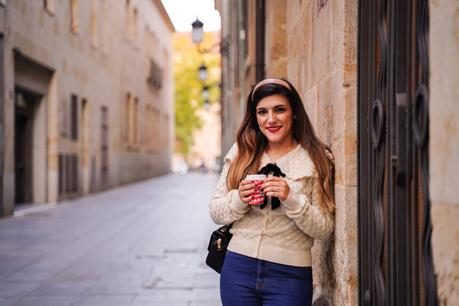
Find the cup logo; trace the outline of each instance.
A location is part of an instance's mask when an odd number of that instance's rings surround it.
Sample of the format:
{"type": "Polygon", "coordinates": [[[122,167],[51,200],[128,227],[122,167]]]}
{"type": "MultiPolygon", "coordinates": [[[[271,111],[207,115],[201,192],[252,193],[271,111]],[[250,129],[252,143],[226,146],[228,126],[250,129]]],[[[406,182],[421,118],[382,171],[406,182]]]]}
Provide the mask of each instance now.
{"type": "Polygon", "coordinates": [[[247,203],[250,205],[259,205],[263,204],[265,196],[262,192],[261,190],[261,186],[263,183],[263,181],[266,177],[266,175],[248,175],[245,180],[249,180],[253,181],[254,185],[255,185],[254,192],[252,195],[252,199],[247,203]]]}

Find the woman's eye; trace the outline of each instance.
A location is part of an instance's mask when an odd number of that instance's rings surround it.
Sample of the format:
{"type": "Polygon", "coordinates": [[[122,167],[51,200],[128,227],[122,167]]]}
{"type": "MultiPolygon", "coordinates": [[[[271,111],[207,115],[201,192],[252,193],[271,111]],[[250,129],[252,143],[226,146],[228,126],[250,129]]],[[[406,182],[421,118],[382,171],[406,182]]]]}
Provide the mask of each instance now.
{"type": "Polygon", "coordinates": [[[256,113],[259,115],[262,115],[266,113],[266,111],[264,110],[260,110],[256,113]]]}
{"type": "Polygon", "coordinates": [[[285,112],[285,109],[283,108],[278,108],[277,107],[276,112],[281,113],[285,112]]]}

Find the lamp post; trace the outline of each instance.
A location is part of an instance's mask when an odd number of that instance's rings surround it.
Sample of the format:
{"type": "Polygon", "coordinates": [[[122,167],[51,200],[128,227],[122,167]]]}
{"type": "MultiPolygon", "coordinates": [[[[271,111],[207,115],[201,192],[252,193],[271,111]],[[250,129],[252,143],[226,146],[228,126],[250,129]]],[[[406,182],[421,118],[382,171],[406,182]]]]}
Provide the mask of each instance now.
{"type": "Polygon", "coordinates": [[[198,45],[202,42],[203,38],[203,28],[204,24],[197,18],[196,19],[191,25],[192,25],[192,38],[194,43],[198,45]]]}
{"type": "Polygon", "coordinates": [[[228,45],[229,45],[226,39],[223,39],[218,43],[213,44],[211,47],[203,49],[200,48],[200,44],[201,44],[203,40],[204,32],[203,28],[205,23],[201,22],[197,17],[196,20],[191,24],[192,26],[192,38],[193,42],[197,45],[197,49],[199,53],[203,54],[213,52],[217,46],[222,56],[226,56],[228,51],[228,45]]]}
{"type": "Polygon", "coordinates": [[[208,73],[207,66],[205,64],[201,64],[198,69],[198,76],[201,81],[206,81],[208,77],[208,73]]]}
{"type": "MultiPolygon", "coordinates": [[[[218,50],[223,56],[224,52],[226,55],[227,44],[223,41],[214,44],[208,48],[201,48],[200,45],[203,41],[204,37],[204,32],[203,28],[205,24],[197,18],[191,25],[192,27],[192,40],[195,45],[196,43],[197,51],[202,55],[216,52],[218,46],[218,50]]],[[[208,84],[208,68],[203,62],[198,69],[198,77],[201,82],[202,86],[202,97],[204,101],[204,105],[205,109],[209,109],[210,88],[217,85],[213,84],[208,84]]]]}

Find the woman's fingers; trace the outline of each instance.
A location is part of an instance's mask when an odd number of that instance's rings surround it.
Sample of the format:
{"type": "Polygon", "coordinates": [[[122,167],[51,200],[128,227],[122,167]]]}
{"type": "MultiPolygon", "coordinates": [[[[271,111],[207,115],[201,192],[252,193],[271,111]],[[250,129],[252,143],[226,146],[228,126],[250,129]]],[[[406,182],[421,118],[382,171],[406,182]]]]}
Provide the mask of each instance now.
{"type": "Polygon", "coordinates": [[[283,186],[287,186],[286,180],[278,178],[274,179],[270,178],[265,180],[261,187],[264,189],[271,186],[277,186],[279,187],[283,186]]]}
{"type": "Polygon", "coordinates": [[[266,179],[262,186],[262,189],[264,193],[268,196],[273,197],[277,197],[282,200],[280,201],[285,201],[287,198],[290,191],[290,188],[285,180],[285,179],[277,177],[274,177],[266,179]]]}
{"type": "Polygon", "coordinates": [[[253,181],[244,180],[242,181],[241,182],[238,191],[241,199],[244,203],[248,204],[248,203],[251,199],[253,195],[257,194],[256,186],[253,182],[253,181]]]}

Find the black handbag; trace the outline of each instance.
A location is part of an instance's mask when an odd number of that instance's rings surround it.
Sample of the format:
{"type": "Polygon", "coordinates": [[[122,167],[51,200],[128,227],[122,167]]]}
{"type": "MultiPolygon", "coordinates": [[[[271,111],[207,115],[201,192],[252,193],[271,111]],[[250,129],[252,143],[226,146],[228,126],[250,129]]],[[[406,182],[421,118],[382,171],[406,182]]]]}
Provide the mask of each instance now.
{"type": "Polygon", "coordinates": [[[229,242],[232,236],[230,231],[232,224],[223,226],[212,232],[209,243],[208,248],[208,254],[206,260],[207,265],[218,273],[221,273],[221,271],[229,242]]]}

